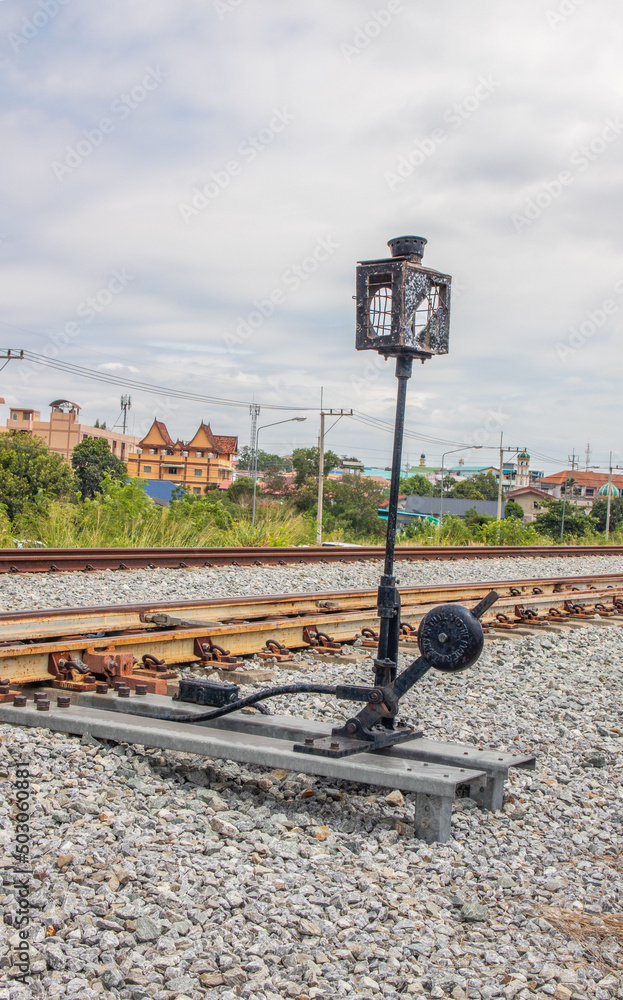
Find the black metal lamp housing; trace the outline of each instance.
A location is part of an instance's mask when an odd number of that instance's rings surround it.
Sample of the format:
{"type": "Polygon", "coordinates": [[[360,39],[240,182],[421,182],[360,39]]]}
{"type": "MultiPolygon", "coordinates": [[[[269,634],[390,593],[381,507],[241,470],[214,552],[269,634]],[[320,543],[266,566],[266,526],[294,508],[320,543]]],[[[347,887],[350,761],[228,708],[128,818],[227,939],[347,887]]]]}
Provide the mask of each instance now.
{"type": "Polygon", "coordinates": [[[424,359],[448,353],[450,312],[451,277],[422,265],[422,258],[427,241],[424,237],[402,236],[388,241],[392,256],[387,259],[358,262],[356,297],[357,304],[356,350],[375,350],[385,356],[399,356],[424,359]]]}

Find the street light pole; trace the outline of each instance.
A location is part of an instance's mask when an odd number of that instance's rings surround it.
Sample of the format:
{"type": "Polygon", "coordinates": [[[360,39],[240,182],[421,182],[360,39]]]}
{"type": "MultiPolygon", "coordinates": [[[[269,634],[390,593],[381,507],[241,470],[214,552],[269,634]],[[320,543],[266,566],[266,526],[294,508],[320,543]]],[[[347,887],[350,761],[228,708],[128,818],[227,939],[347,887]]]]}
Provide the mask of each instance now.
{"type": "Polygon", "coordinates": [[[441,481],[440,504],[440,510],[439,525],[441,530],[443,523],[443,503],[444,481],[444,464],[446,455],[471,450],[479,450],[484,446],[481,445],[477,446],[469,446],[453,449],[442,454],[441,469],[441,481]]]}
{"type": "Polygon", "coordinates": [[[254,464],[253,487],[252,520],[252,526],[254,529],[256,508],[256,492],[257,484],[258,442],[260,431],[269,427],[290,422],[301,422],[306,420],[306,417],[294,417],[268,424],[256,429],[255,434],[255,459],[254,464]]]}

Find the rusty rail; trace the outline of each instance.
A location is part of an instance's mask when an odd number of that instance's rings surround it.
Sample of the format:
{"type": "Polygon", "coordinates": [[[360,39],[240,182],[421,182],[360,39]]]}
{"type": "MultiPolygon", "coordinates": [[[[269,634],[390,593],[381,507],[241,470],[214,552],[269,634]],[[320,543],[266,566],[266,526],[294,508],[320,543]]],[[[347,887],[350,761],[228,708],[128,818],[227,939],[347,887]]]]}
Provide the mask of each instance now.
{"type": "MultiPolygon", "coordinates": [[[[227,548],[132,548],[0,549],[0,573],[21,573],[111,570],[117,571],[152,568],[195,568],[227,566],[261,566],[382,560],[384,549],[380,546],[259,547],[227,548]]],[[[422,561],[526,557],[610,555],[623,556],[623,546],[563,546],[553,545],[531,546],[416,546],[398,545],[396,555],[397,560],[422,561]]]]}
{"type": "MultiPolygon", "coordinates": [[[[281,658],[288,658],[288,651],[315,645],[314,636],[325,635],[325,653],[340,653],[340,645],[378,629],[375,590],[214,599],[209,601],[19,612],[0,614],[0,676],[6,685],[45,681],[53,675],[60,686],[73,690],[96,685],[98,678],[138,683],[157,693],[164,693],[171,668],[182,663],[214,664],[228,670],[236,667],[236,658],[270,649],[270,642],[278,644],[281,658]],[[211,650],[219,650],[223,655],[215,658],[211,650]]],[[[494,631],[526,627],[549,628],[601,616],[615,620],[623,614],[623,573],[610,575],[402,588],[402,619],[406,626],[405,649],[414,639],[417,624],[431,607],[451,600],[472,607],[493,587],[500,598],[484,617],[483,624],[494,631]]],[[[0,701],[11,697],[8,689],[0,692],[0,701]]]]}

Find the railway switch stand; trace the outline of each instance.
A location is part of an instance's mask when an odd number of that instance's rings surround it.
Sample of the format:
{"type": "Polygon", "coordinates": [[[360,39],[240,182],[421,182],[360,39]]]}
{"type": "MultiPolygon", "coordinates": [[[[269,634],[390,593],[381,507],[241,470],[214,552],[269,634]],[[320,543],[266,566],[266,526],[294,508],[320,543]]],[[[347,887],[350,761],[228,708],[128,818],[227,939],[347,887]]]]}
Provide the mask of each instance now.
{"type": "MultiPolygon", "coordinates": [[[[34,705],[5,681],[0,687],[0,721],[199,754],[395,788],[416,793],[415,834],[429,842],[449,839],[453,797],[468,795],[485,809],[501,809],[505,781],[510,767],[534,767],[534,758],[429,740],[400,714],[400,700],[431,668],[450,673],[463,671],[476,662],[484,646],[481,618],[500,597],[493,589],[471,610],[458,603],[437,604],[420,619],[418,631],[407,621],[401,624],[401,598],[394,572],[398,498],[407,387],[414,361],[448,353],[451,277],[422,265],[425,238],[406,235],[389,241],[391,258],[359,262],[356,282],[356,350],[374,350],[395,362],[398,386],[384,566],[376,597],[379,640],[370,684],[295,683],[266,688],[241,698],[237,685],[201,679],[181,679],[176,698],[166,696],[166,682],[176,675],[167,667],[178,660],[157,658],[167,639],[184,649],[193,642],[193,660],[223,662],[231,668],[238,659],[212,640],[228,631],[224,622],[179,618],[163,611],[141,613],[140,621],[149,627],[144,642],[154,641],[154,651],[142,654],[142,663],[128,650],[119,653],[110,642],[115,633],[104,633],[104,651],[79,650],[80,642],[50,654],[47,672],[51,684],[34,705]],[[261,703],[267,699],[304,692],[327,694],[363,707],[332,730],[326,723],[296,717],[270,715],[261,703]],[[399,642],[405,638],[418,646],[419,654],[401,673],[398,669],[399,642]],[[257,706],[260,715],[241,713],[246,706],[257,706]],[[48,692],[59,696],[52,707],[48,692]],[[54,687],[66,688],[60,696],[54,687]]],[[[325,653],[340,653],[341,645],[307,619],[302,642],[325,653]]],[[[265,648],[278,659],[291,658],[277,626],[265,648]]],[[[139,642],[139,632],[120,630],[121,644],[139,642]]],[[[17,652],[35,654],[37,646],[20,644],[17,652]]],[[[368,645],[378,637],[366,624],[368,645]]],[[[292,617],[276,621],[291,628],[292,617]]],[[[552,601],[551,596],[543,595],[532,601],[552,601]]],[[[234,622],[232,636],[241,630],[234,622]]]]}

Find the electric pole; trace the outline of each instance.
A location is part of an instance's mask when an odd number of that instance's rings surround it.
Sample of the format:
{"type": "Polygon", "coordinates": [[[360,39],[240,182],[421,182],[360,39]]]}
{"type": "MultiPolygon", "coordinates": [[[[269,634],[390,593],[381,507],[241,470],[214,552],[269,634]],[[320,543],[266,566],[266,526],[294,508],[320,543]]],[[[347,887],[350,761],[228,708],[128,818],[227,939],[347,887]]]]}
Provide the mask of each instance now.
{"type": "Polygon", "coordinates": [[[318,483],[317,520],[316,541],[317,545],[322,545],[322,526],[323,504],[324,468],[324,450],[325,428],[325,416],[337,416],[330,429],[344,416],[353,416],[353,410],[338,409],[331,409],[325,410],[321,408],[320,417],[319,456],[318,483]]]}
{"type": "Polygon", "coordinates": [[[612,477],[613,468],[612,470],[612,452],[610,452],[609,461],[609,472],[607,490],[607,504],[606,523],[605,532],[606,542],[609,538],[610,528],[611,497],[612,477]]]}
{"type": "Polygon", "coordinates": [[[122,395],[120,400],[122,413],[122,424],[123,434],[125,435],[127,430],[128,412],[131,407],[131,397],[128,395],[122,395]]]}
{"type": "Polygon", "coordinates": [[[249,464],[249,472],[254,476],[254,483],[257,478],[257,421],[260,410],[260,405],[254,403],[250,405],[249,410],[251,417],[251,435],[250,444],[251,450],[249,464]]]}

